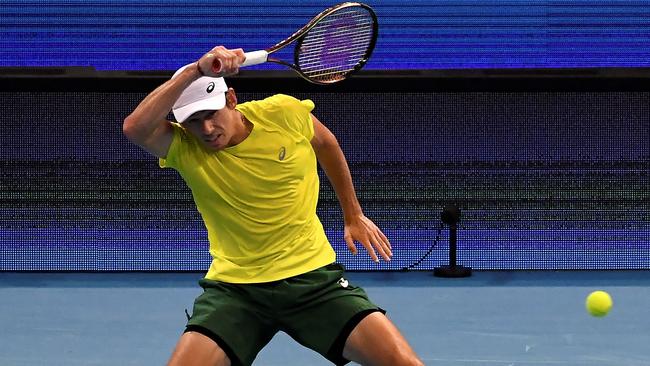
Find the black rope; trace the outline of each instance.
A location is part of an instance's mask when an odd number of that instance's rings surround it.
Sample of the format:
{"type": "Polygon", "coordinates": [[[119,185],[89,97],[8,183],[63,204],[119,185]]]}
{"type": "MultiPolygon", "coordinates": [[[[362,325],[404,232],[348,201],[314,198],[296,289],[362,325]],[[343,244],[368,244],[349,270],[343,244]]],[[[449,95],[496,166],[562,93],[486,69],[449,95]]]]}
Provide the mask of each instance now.
{"type": "Polygon", "coordinates": [[[407,271],[419,265],[433,250],[436,246],[440,238],[440,236],[444,227],[444,223],[441,223],[439,228],[437,231],[436,237],[426,253],[419,259],[413,263],[407,266],[402,268],[401,271],[407,271]]]}

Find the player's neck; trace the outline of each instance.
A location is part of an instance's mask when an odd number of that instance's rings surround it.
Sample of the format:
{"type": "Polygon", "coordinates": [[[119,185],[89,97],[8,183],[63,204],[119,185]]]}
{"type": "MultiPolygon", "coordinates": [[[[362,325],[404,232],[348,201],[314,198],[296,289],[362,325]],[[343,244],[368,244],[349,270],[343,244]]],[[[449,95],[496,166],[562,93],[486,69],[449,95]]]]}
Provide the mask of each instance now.
{"type": "Polygon", "coordinates": [[[242,113],[238,111],[235,113],[239,114],[239,118],[240,124],[237,124],[236,132],[233,136],[231,142],[231,146],[237,145],[246,139],[251,133],[254,126],[250,121],[248,121],[242,113]]]}

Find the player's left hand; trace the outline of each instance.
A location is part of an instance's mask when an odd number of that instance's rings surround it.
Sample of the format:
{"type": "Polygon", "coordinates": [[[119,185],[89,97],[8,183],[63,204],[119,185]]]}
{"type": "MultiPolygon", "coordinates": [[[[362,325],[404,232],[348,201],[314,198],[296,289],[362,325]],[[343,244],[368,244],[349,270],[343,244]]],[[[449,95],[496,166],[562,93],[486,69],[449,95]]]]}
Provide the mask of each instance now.
{"type": "Polygon", "coordinates": [[[362,244],[369,254],[373,261],[380,262],[377,253],[386,261],[390,261],[392,254],[392,248],[388,239],[380,229],[376,226],[374,222],[361,213],[345,223],[344,238],[351,253],[357,255],[357,249],[354,242],[356,241],[362,244]]]}

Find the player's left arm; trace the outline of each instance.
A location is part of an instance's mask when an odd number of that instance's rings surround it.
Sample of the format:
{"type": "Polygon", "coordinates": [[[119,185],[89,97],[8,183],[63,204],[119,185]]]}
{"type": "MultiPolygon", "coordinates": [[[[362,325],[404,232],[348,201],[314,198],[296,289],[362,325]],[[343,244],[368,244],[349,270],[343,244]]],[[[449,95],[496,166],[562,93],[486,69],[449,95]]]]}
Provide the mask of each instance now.
{"type": "Polygon", "coordinates": [[[314,134],[311,143],[319,163],[333,187],[343,212],[345,224],[344,236],[347,246],[353,254],[358,253],[354,241],[361,243],[366,249],[373,260],[378,263],[377,253],[386,260],[390,260],[392,254],[390,242],[381,230],[376,226],[374,222],[365,216],[357,199],[348,164],[336,138],[330,130],[318,120],[315,116],[311,115],[314,127],[314,134]]]}

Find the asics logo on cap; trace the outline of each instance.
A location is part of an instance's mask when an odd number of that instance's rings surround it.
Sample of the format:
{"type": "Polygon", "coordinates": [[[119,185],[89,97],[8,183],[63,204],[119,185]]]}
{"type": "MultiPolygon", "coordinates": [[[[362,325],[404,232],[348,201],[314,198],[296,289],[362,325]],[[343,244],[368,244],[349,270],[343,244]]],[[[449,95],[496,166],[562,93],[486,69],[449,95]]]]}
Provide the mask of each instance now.
{"type": "Polygon", "coordinates": [[[208,86],[206,90],[207,93],[211,93],[214,89],[215,88],[215,84],[214,82],[210,82],[208,85],[208,86]]]}

